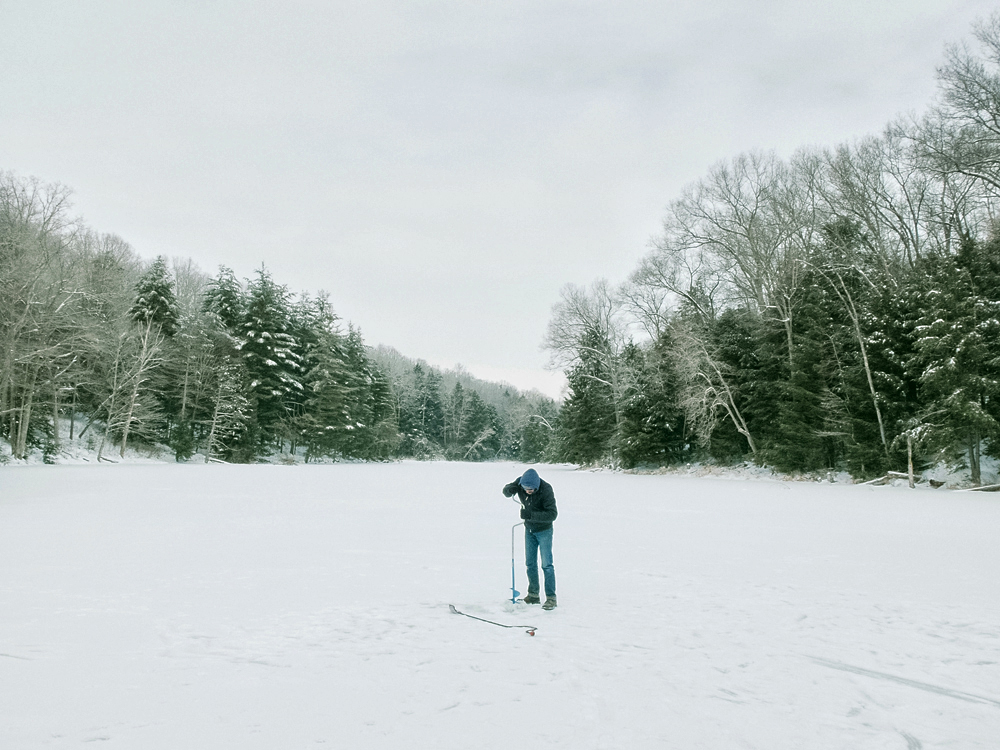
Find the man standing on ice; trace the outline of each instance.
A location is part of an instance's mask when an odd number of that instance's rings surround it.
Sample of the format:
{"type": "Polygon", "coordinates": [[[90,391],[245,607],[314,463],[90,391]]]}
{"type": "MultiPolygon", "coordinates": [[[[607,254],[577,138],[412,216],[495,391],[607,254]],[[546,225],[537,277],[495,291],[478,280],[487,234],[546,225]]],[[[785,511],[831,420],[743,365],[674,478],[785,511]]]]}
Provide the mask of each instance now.
{"type": "Polygon", "coordinates": [[[534,469],[527,469],[521,477],[503,488],[503,493],[507,498],[517,494],[521,504],[520,517],[524,520],[525,532],[525,552],[528,583],[528,591],[523,601],[529,604],[539,604],[538,554],[541,554],[541,565],[544,576],[544,588],[546,599],[542,609],[551,610],[557,605],[554,567],[552,554],[553,524],[557,516],[557,509],[553,490],[550,484],[541,479],[534,469]]]}

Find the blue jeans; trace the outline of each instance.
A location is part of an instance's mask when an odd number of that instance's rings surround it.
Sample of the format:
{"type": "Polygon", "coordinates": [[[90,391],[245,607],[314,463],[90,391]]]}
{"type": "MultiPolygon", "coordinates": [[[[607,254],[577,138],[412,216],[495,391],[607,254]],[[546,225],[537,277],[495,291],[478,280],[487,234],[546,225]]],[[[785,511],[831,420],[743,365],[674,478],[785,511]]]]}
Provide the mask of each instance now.
{"type": "Polygon", "coordinates": [[[554,597],[556,592],[556,586],[552,552],[553,529],[551,527],[542,531],[534,532],[525,529],[525,551],[528,585],[528,594],[538,595],[539,591],[538,560],[538,553],[541,552],[541,565],[544,576],[544,589],[546,597],[554,597]]]}

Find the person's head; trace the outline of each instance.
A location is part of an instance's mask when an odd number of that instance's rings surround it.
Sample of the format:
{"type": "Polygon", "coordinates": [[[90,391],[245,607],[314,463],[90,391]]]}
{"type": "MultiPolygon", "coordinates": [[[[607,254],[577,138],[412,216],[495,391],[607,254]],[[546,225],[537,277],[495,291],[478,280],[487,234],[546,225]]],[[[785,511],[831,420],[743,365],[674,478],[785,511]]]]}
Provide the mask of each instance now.
{"type": "Polygon", "coordinates": [[[541,480],[537,473],[534,469],[529,469],[520,477],[519,482],[520,486],[529,494],[531,494],[539,488],[541,480]]]}

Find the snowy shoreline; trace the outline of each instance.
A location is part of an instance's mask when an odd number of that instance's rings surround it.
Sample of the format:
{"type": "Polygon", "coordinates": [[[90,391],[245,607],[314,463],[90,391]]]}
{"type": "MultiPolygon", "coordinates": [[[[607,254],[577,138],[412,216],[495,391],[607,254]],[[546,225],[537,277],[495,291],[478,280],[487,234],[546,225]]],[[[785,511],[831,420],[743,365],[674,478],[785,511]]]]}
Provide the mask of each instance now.
{"type": "MultiPolygon", "coordinates": [[[[9,444],[0,440],[0,469],[25,466],[112,465],[120,464],[183,465],[226,464],[217,460],[207,461],[203,454],[196,453],[186,461],[177,462],[168,446],[130,445],[122,458],[113,450],[106,450],[102,459],[98,461],[97,440],[93,434],[86,438],[70,440],[63,436],[58,454],[47,465],[41,449],[33,449],[25,460],[12,458],[9,444]]],[[[631,469],[560,464],[560,468],[592,473],[618,473],[628,475],[710,477],[738,480],[760,480],[798,483],[851,485],[865,483],[845,471],[827,470],[810,473],[782,473],[771,468],[747,461],[737,464],[718,464],[703,462],[657,467],[639,467],[631,469]]],[[[962,465],[940,463],[915,474],[918,489],[968,490],[976,488],[970,481],[968,468],[962,465]]],[[[371,462],[358,459],[319,459],[306,464],[301,455],[276,454],[253,464],[231,464],[235,466],[275,465],[302,466],[397,463],[450,463],[443,459],[424,461],[416,459],[395,459],[385,462],[371,462]]],[[[1000,459],[982,456],[983,487],[1000,483],[1000,459]]],[[[884,483],[896,487],[907,487],[907,480],[895,478],[884,483]]],[[[68,435],[70,430],[69,420],[63,419],[60,426],[61,435],[68,435]]],[[[493,464],[510,464],[509,459],[478,463],[493,464]]]]}
{"type": "MultiPolygon", "coordinates": [[[[659,467],[639,467],[632,469],[617,469],[605,467],[561,465],[577,471],[595,473],[618,473],[627,475],[709,477],[738,480],[759,480],[816,484],[834,484],[847,485],[864,484],[845,471],[829,470],[805,474],[785,474],[768,467],[746,462],[739,464],[727,465],[697,462],[688,464],[659,467]]],[[[48,465],[52,466],[138,464],[163,465],[205,465],[207,459],[201,454],[196,454],[186,461],[176,462],[167,447],[129,447],[124,458],[116,455],[98,460],[96,451],[83,445],[81,440],[63,449],[52,463],[46,464],[40,451],[34,451],[24,460],[13,459],[7,445],[0,446],[0,470],[7,468],[48,465]]],[[[968,490],[977,488],[969,480],[968,469],[960,465],[939,464],[914,475],[919,489],[968,490]]],[[[320,466],[373,463],[451,463],[444,460],[418,461],[414,459],[396,459],[385,462],[368,462],[360,460],[321,460],[305,464],[300,456],[281,454],[253,464],[230,464],[250,466],[259,465],[320,466]]],[[[983,486],[991,486],[1000,482],[1000,460],[983,457],[983,486]]],[[[890,478],[885,484],[897,487],[907,487],[907,479],[890,478]]],[[[497,460],[485,464],[509,464],[510,460],[497,460]]],[[[206,463],[222,465],[226,462],[214,460],[206,463]]]]}

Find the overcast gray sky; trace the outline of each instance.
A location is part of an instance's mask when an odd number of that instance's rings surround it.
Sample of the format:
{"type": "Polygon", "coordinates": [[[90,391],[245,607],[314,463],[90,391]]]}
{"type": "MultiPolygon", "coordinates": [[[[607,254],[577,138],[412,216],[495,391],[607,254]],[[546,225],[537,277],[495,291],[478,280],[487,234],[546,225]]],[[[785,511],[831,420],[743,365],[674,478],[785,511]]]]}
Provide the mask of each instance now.
{"type": "Polygon", "coordinates": [[[513,0],[316,2],[0,0],[0,168],[72,187],[76,211],[96,230],[120,234],[143,256],[190,257],[208,273],[224,263],[246,278],[263,262],[291,291],[329,291],[336,312],[362,329],[365,339],[444,366],[460,363],[475,374],[558,395],[560,379],[543,369],[548,357],[539,347],[551,309],[565,283],[587,284],[599,277],[621,282],[645,252],[669,202],[717,161],[750,149],[773,149],[785,156],[801,145],[831,145],[878,131],[897,113],[924,110],[936,91],[934,75],[946,43],[968,39],[971,23],[997,6],[981,0],[845,0],[822,3],[786,0],[559,2],[513,0]]]}

